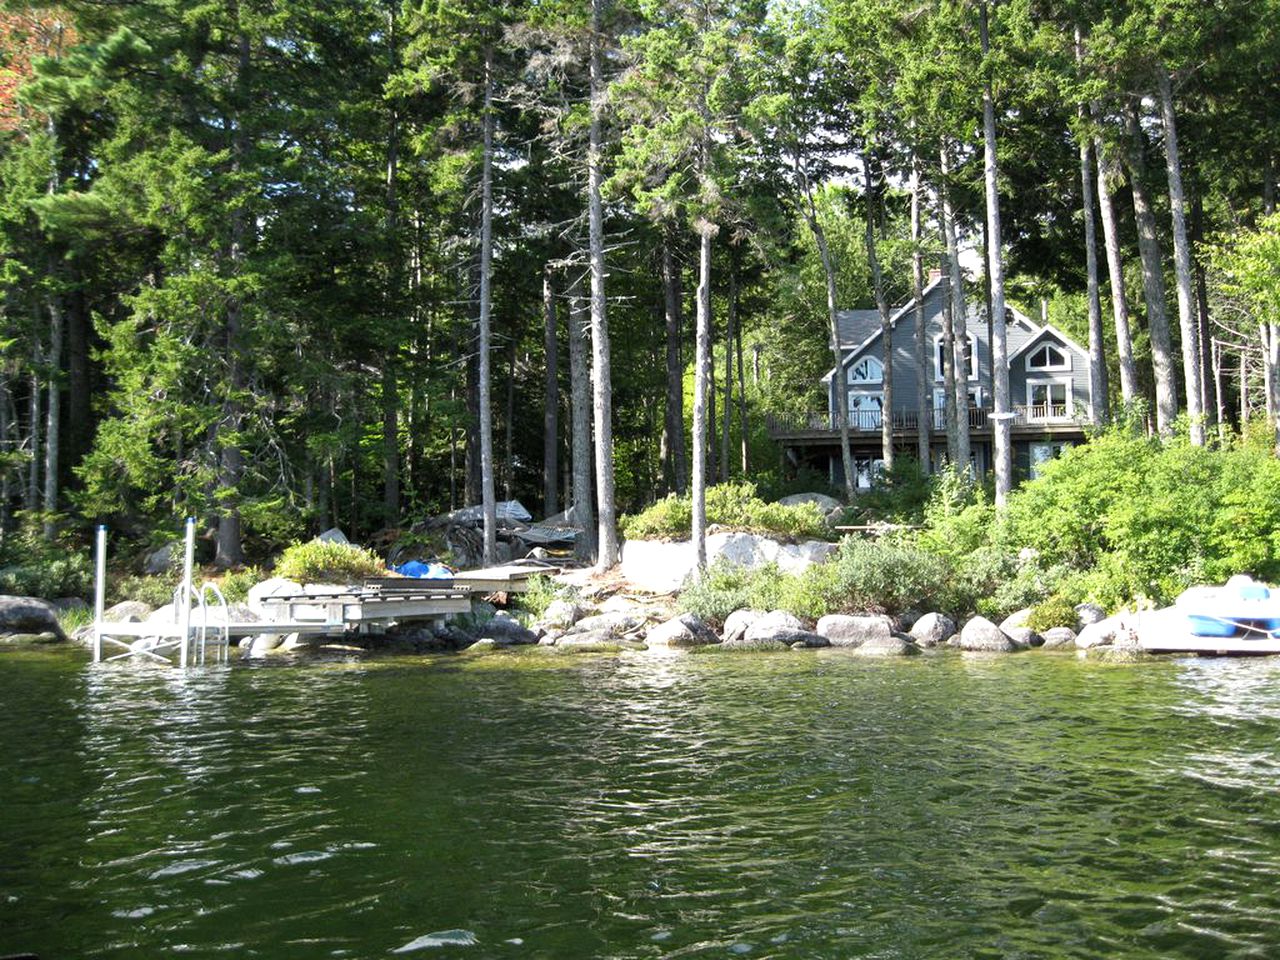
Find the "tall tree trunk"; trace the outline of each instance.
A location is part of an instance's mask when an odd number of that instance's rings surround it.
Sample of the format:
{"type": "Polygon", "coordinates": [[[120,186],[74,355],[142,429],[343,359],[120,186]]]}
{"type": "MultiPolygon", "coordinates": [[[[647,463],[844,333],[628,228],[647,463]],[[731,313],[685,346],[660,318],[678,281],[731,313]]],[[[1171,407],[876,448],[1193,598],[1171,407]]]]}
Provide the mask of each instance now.
{"type": "Polygon", "coordinates": [[[617,564],[619,556],[616,516],[612,421],[612,399],[609,333],[606,310],[602,186],[602,138],[601,115],[604,105],[604,89],[600,49],[604,0],[591,0],[592,34],[590,44],[590,113],[588,159],[588,192],[592,337],[598,528],[596,569],[604,572],[617,564]]]}
{"type": "Polygon", "coordinates": [[[728,281],[728,298],[725,340],[724,399],[721,423],[720,475],[723,481],[729,481],[731,472],[730,461],[731,426],[732,421],[733,375],[734,344],[737,331],[738,289],[737,282],[738,256],[736,244],[730,247],[730,265],[728,281]]]}
{"type": "Polygon", "coordinates": [[[743,356],[743,341],[742,324],[740,321],[737,326],[735,347],[736,353],[738,388],[738,400],[740,427],[740,436],[741,472],[744,477],[748,477],[750,473],[747,402],[746,395],[743,356]]]}
{"type": "MultiPolygon", "coordinates": [[[[227,302],[224,335],[225,355],[227,359],[229,395],[224,403],[217,438],[219,448],[218,499],[220,503],[216,539],[215,565],[225,568],[242,564],[244,560],[241,519],[238,504],[244,469],[244,457],[239,438],[244,416],[240,397],[248,382],[243,341],[243,299],[234,294],[227,302]]],[[[234,175],[242,172],[248,160],[249,139],[244,120],[250,109],[250,40],[243,31],[238,37],[237,104],[232,141],[232,167],[234,175]]],[[[252,216],[246,202],[242,201],[231,214],[230,271],[237,277],[243,269],[252,216]]]]}
{"type": "Polygon", "coordinates": [[[919,157],[913,152],[911,158],[911,226],[914,311],[915,324],[914,339],[914,356],[917,384],[917,418],[918,422],[917,457],[921,473],[931,473],[932,379],[928,374],[927,320],[923,298],[924,282],[924,259],[922,225],[920,169],[919,157]]]}
{"type": "Polygon", "coordinates": [[[852,503],[855,498],[856,479],[850,441],[847,379],[839,335],[836,272],[824,229],[819,218],[808,173],[801,160],[799,145],[793,147],[793,169],[803,198],[802,209],[818,249],[824,273],[830,343],[834,364],[831,388],[834,398],[844,480],[844,489],[847,502],[852,503]]]}
{"type": "Polygon", "coordinates": [[[23,499],[23,509],[28,513],[34,513],[38,508],[40,497],[41,433],[41,400],[42,388],[39,375],[40,359],[39,350],[33,347],[32,368],[29,376],[28,411],[28,434],[30,458],[27,465],[26,484],[23,499]]]}
{"type": "MultiPolygon", "coordinates": [[[[1110,417],[1102,319],[1099,286],[1096,227],[1094,215],[1094,166],[1092,152],[1092,135],[1087,131],[1085,110],[1082,106],[1078,112],[1081,130],[1078,140],[1080,162],[1085,253],[1089,342],[1090,421],[1095,428],[1100,428],[1110,417]]],[[[1083,47],[1080,29],[1077,25],[1075,32],[1075,51],[1077,62],[1083,59],[1083,47]]]]}
{"type": "MultiPolygon", "coordinates": [[[[92,399],[93,391],[90,380],[90,320],[83,290],[78,290],[71,295],[66,307],[67,389],[67,438],[62,444],[63,453],[59,458],[73,466],[80,462],[91,446],[93,423],[92,399]]],[[[75,268],[74,279],[77,284],[83,279],[79,270],[75,268]]]]}
{"type": "Polygon", "coordinates": [[[707,363],[707,466],[706,474],[708,485],[714,485],[720,482],[719,458],[717,454],[716,439],[718,435],[717,420],[717,396],[716,375],[714,363],[714,348],[715,326],[713,321],[709,334],[711,345],[708,352],[707,363]]]}
{"type": "Polygon", "coordinates": [[[875,300],[879,314],[883,356],[881,428],[882,458],[885,471],[891,471],[894,465],[893,390],[893,350],[889,303],[886,296],[877,245],[873,217],[875,191],[869,149],[863,153],[863,164],[865,180],[865,218],[864,235],[875,300]]]}
{"type": "Polygon", "coordinates": [[[1183,368],[1191,442],[1200,447],[1205,443],[1204,414],[1198,324],[1195,314],[1190,246],[1187,234],[1185,204],[1171,82],[1168,70],[1160,64],[1155,71],[1165,137],[1165,150],[1173,231],[1175,277],[1181,336],[1183,368]]]}
{"type": "Polygon", "coordinates": [[[558,414],[559,394],[557,314],[551,271],[548,266],[544,271],[543,282],[545,379],[544,384],[544,425],[543,516],[550,516],[558,512],[559,493],[558,488],[558,414]]]}
{"type": "MultiPolygon", "coordinates": [[[[382,373],[383,453],[383,506],[384,520],[388,527],[394,527],[400,519],[400,500],[399,399],[397,375],[397,357],[401,339],[398,333],[401,319],[398,308],[400,300],[401,254],[399,238],[398,168],[399,129],[398,114],[394,99],[389,99],[385,178],[386,228],[389,252],[388,287],[386,292],[388,345],[382,373]]],[[[395,4],[388,9],[388,43],[391,64],[398,62],[395,4]]]]}
{"type": "MultiPolygon", "coordinates": [[[[693,404],[692,453],[692,514],[691,535],[694,545],[697,571],[705,570],[707,560],[706,545],[707,429],[708,375],[710,367],[711,286],[712,241],[717,229],[715,225],[704,221],[699,224],[699,281],[697,289],[695,348],[695,380],[693,404]]],[[[705,170],[707,148],[704,143],[703,169],[705,170]]]]}
{"type": "Polygon", "coordinates": [[[1212,370],[1213,386],[1218,432],[1218,441],[1219,445],[1225,445],[1228,439],[1227,426],[1227,413],[1224,395],[1222,377],[1222,362],[1220,344],[1215,338],[1207,341],[1212,361],[1212,370]]]}
{"type": "Polygon", "coordinates": [[[1280,324],[1264,323],[1259,326],[1263,349],[1263,355],[1268,415],[1273,434],[1275,454],[1280,457],[1280,324]]]}
{"type": "Polygon", "coordinates": [[[590,339],[589,311],[582,295],[581,280],[575,277],[570,290],[569,344],[571,399],[572,465],[572,500],[573,524],[582,530],[575,553],[581,558],[594,559],[597,554],[596,546],[597,530],[593,503],[592,460],[592,407],[588,343],[590,339]]]}
{"type": "Polygon", "coordinates": [[[965,355],[968,345],[967,324],[956,225],[950,197],[950,160],[948,148],[944,145],[940,152],[940,173],[941,223],[946,250],[951,312],[951,342],[950,359],[953,372],[953,381],[947,385],[951,392],[955,413],[954,440],[954,462],[961,471],[971,471],[968,389],[968,362],[965,355]]]}
{"type": "Polygon", "coordinates": [[[504,501],[513,500],[514,466],[514,430],[515,408],[515,387],[517,372],[517,353],[518,347],[516,339],[513,335],[509,342],[509,348],[504,416],[504,457],[502,469],[504,501]]]}
{"type": "MultiPolygon", "coordinates": [[[[16,425],[12,402],[11,372],[8,364],[0,361],[0,456],[7,460],[13,451],[13,438],[16,431],[16,425]]],[[[6,541],[11,530],[11,503],[12,491],[11,470],[3,467],[0,471],[0,547],[6,541]]]]}
{"type": "MultiPolygon", "coordinates": [[[[61,364],[64,334],[64,314],[59,293],[55,292],[50,296],[48,305],[50,325],[50,344],[47,356],[48,372],[48,396],[46,410],[44,473],[42,537],[51,542],[57,529],[53,517],[58,508],[61,392],[61,364]]],[[[56,270],[56,264],[50,263],[51,268],[56,270]]]]}
{"type": "Polygon", "coordinates": [[[946,290],[942,313],[942,345],[941,350],[943,381],[943,421],[947,439],[947,457],[954,466],[959,466],[958,413],[956,406],[956,383],[954,357],[954,327],[953,320],[954,306],[950,297],[951,280],[948,272],[945,276],[946,290]]]}
{"type": "Polygon", "coordinates": [[[1097,161],[1097,189],[1107,262],[1116,339],[1122,402],[1129,408],[1139,396],[1140,388],[1133,350],[1128,307],[1120,248],[1119,226],[1113,198],[1111,185],[1118,180],[1118,164],[1110,157],[1101,137],[1095,137],[1094,144],[1097,161]]]}
{"type": "MultiPolygon", "coordinates": [[[[983,103],[984,154],[984,177],[989,244],[987,252],[991,292],[990,320],[992,333],[991,351],[994,398],[993,430],[995,470],[995,505],[998,510],[1003,507],[1012,488],[1013,468],[1011,433],[1011,406],[1005,309],[1005,293],[1000,204],[998,189],[998,169],[994,101],[990,76],[984,80],[983,103]]],[[[983,0],[981,11],[981,42],[984,59],[988,56],[990,47],[988,2],[983,0]]]]}
{"type": "Polygon", "coordinates": [[[683,365],[681,361],[682,306],[681,275],[672,250],[672,241],[669,236],[664,238],[662,246],[662,268],[665,310],[666,356],[666,396],[664,430],[664,448],[669,456],[666,467],[675,491],[682,495],[688,490],[688,467],[684,434],[683,397],[683,365]]]}
{"type": "Polygon", "coordinates": [[[1165,289],[1162,260],[1155,219],[1146,185],[1145,138],[1142,131],[1136,102],[1131,102],[1125,116],[1128,139],[1128,163],[1143,278],[1144,299],[1147,312],[1156,395],[1157,429],[1162,436],[1171,435],[1178,406],[1171,337],[1165,305],[1165,289]]]}
{"type": "MultiPolygon", "coordinates": [[[[1202,259],[1192,256],[1194,284],[1195,314],[1198,336],[1202,394],[1201,404],[1205,414],[1206,427],[1219,425],[1217,406],[1211,403],[1210,381],[1213,375],[1211,367],[1211,350],[1212,330],[1208,296],[1206,271],[1202,259]]],[[[1195,245],[1204,242],[1203,223],[1203,200],[1197,193],[1193,198],[1190,241],[1195,245]]]]}
{"type": "Polygon", "coordinates": [[[481,220],[478,337],[478,386],[481,492],[483,523],[483,563],[488,567],[496,562],[496,507],[491,396],[491,336],[492,217],[493,213],[492,178],[494,128],[493,87],[493,51],[486,47],[484,66],[483,139],[481,190],[481,220]]]}

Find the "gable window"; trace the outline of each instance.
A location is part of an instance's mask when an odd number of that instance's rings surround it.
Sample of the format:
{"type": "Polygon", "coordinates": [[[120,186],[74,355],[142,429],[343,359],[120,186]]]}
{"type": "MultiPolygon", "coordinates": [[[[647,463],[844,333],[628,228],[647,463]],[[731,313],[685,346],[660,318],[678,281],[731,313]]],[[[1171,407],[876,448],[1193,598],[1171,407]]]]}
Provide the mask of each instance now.
{"type": "Polygon", "coordinates": [[[1070,383],[1066,380],[1042,380],[1028,382],[1027,387],[1028,420],[1044,420],[1067,419],[1072,415],[1072,401],[1070,383]]]}
{"type": "Polygon", "coordinates": [[[880,360],[871,356],[862,359],[850,368],[848,383],[853,384],[878,384],[883,382],[883,365],[880,360]]]}
{"type": "MultiPolygon", "coordinates": [[[[969,334],[966,339],[965,350],[965,358],[968,371],[967,380],[978,380],[976,338],[975,334],[969,334]]],[[[934,339],[934,355],[935,379],[940,381],[945,379],[944,354],[944,338],[940,335],[934,339]]]]}
{"type": "Polygon", "coordinates": [[[1045,342],[1026,355],[1025,366],[1028,371],[1070,370],[1070,361],[1066,351],[1051,343],[1045,342]]]}

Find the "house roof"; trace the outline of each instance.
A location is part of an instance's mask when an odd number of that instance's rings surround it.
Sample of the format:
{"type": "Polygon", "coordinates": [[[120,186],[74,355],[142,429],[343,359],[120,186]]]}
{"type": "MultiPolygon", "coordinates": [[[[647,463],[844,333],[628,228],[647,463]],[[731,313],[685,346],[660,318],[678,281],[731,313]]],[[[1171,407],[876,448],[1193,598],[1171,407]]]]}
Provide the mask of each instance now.
{"type": "MultiPolygon", "coordinates": [[[[878,310],[850,310],[838,312],[837,319],[841,337],[840,348],[844,353],[842,364],[847,367],[878,338],[881,333],[878,310]],[[850,340],[845,339],[846,319],[849,333],[864,333],[862,339],[850,340]]],[[[1081,356],[1087,356],[1086,351],[1072,339],[1051,324],[1037,325],[1024,314],[1011,306],[1006,309],[1016,323],[1021,324],[1031,332],[1030,338],[1007,359],[1009,364],[1048,333],[1081,356]]],[[[915,309],[916,301],[913,297],[890,317],[890,330],[894,328],[899,319],[915,309]]],[[[985,315],[985,307],[970,303],[968,312],[971,319],[985,315]]],[[[942,282],[940,277],[927,285],[922,292],[922,299],[926,299],[942,282]]],[[[821,382],[829,384],[835,372],[834,366],[823,377],[821,382]]]]}

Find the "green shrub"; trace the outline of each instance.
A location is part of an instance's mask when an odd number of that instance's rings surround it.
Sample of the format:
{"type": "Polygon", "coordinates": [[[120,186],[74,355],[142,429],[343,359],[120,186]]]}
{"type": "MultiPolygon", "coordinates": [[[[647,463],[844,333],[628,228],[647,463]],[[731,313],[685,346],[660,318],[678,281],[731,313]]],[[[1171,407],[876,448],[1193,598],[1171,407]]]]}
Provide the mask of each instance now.
{"type": "Polygon", "coordinates": [[[86,553],[71,550],[66,552],[39,551],[24,562],[0,568],[0,593],[22,596],[31,596],[49,599],[61,597],[77,597],[86,598],[92,594],[94,573],[92,561],[86,553]]]}
{"type": "Polygon", "coordinates": [[[109,592],[108,602],[113,603],[128,600],[142,602],[154,608],[160,607],[172,602],[179,578],[165,575],[153,576],[127,576],[120,578],[109,592]]]}
{"type": "MultiPolygon", "coordinates": [[[[739,531],[767,535],[789,540],[829,539],[831,531],[820,509],[814,504],[809,503],[790,506],[765,502],[757,497],[755,485],[749,483],[729,483],[708,488],[706,496],[707,525],[739,531]]],[[[692,503],[690,498],[671,495],[654,504],[639,514],[622,518],[622,530],[627,539],[689,539],[692,521],[692,503]]]]}
{"type": "Polygon", "coordinates": [[[1073,603],[1068,599],[1059,595],[1055,595],[1032,608],[1027,624],[1033,631],[1042,632],[1057,627],[1067,627],[1075,629],[1078,623],[1078,616],[1073,603]]]}
{"type": "Polygon", "coordinates": [[[385,565],[375,552],[355,545],[312,540],[306,543],[294,543],[283,552],[275,568],[275,575],[301,583],[320,583],[347,584],[387,573],[385,565]]]}
{"type": "Polygon", "coordinates": [[[768,567],[755,571],[731,565],[721,559],[715,562],[696,580],[692,582],[680,593],[678,601],[682,610],[694,613],[709,623],[722,624],[727,617],[736,610],[751,608],[755,582],[763,576],[779,576],[775,568],[768,567]]]}
{"type": "Polygon", "coordinates": [[[894,615],[911,610],[954,610],[956,599],[952,566],[946,559],[928,551],[909,541],[886,538],[875,540],[845,538],[833,559],[825,566],[813,566],[806,574],[818,583],[824,613],[885,613],[894,615]]]}
{"type": "Polygon", "coordinates": [[[249,589],[266,578],[264,572],[256,566],[249,566],[240,569],[228,571],[223,577],[219,585],[220,590],[228,603],[236,603],[244,601],[247,597],[249,589]]]}
{"type": "Polygon", "coordinates": [[[528,578],[525,592],[513,595],[519,611],[525,614],[528,621],[535,622],[541,618],[550,604],[564,592],[549,575],[535,574],[528,578]]]}

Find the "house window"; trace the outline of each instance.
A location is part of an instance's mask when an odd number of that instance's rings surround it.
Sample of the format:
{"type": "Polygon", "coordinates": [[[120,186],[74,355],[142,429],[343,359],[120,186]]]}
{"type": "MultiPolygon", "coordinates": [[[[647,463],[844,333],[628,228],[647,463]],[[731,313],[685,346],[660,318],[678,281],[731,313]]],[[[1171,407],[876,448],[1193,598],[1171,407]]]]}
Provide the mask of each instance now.
{"type": "Polygon", "coordinates": [[[1028,381],[1027,388],[1028,420],[1052,420],[1069,418],[1072,412],[1072,401],[1069,381],[1063,380],[1028,381]]]}
{"type": "Polygon", "coordinates": [[[865,357],[850,369],[848,383],[853,384],[868,384],[873,383],[878,384],[883,382],[883,363],[875,357],[865,357]]]}
{"type": "Polygon", "coordinates": [[[1070,362],[1069,357],[1065,351],[1050,343],[1045,342],[1028,354],[1025,361],[1025,368],[1030,371],[1065,370],[1070,369],[1070,362]]]}
{"type": "Polygon", "coordinates": [[[1042,442],[1032,443],[1029,450],[1030,475],[1033,480],[1041,475],[1044,465],[1060,455],[1063,450],[1069,448],[1074,444],[1068,442],[1042,442]]]}
{"type": "Polygon", "coordinates": [[[854,463],[856,481],[855,485],[857,490],[870,490],[878,477],[883,473],[884,463],[882,459],[866,457],[856,457],[854,463]]]}
{"type": "MultiPolygon", "coordinates": [[[[966,339],[965,350],[966,365],[968,369],[968,380],[978,380],[976,338],[975,334],[969,334],[966,339]]],[[[937,336],[934,341],[935,380],[941,381],[945,378],[944,355],[944,340],[942,336],[937,336]]]]}
{"type": "Polygon", "coordinates": [[[849,390],[848,397],[849,425],[854,430],[874,431],[881,429],[883,405],[883,394],[877,391],[861,390],[849,390]]]}

